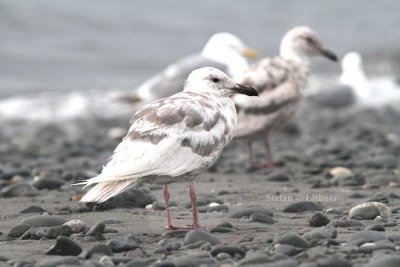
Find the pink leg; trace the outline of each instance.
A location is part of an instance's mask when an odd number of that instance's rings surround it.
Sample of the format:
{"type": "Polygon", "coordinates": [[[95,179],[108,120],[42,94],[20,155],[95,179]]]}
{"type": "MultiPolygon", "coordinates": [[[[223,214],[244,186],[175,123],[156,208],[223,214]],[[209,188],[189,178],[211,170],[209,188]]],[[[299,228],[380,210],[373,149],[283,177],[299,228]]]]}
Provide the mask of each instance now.
{"type": "Polygon", "coordinates": [[[192,227],[187,226],[173,225],[171,221],[170,211],[169,206],[169,200],[170,196],[167,185],[164,185],[163,188],[164,201],[166,212],[166,222],[165,229],[168,230],[186,229],[190,229],[192,227]]]}
{"type": "Polygon", "coordinates": [[[273,167],[272,152],[271,153],[270,142],[270,136],[268,132],[265,138],[264,145],[265,143],[266,157],[267,157],[266,161],[264,165],[264,167],[271,168],[273,167]]]}
{"type": "Polygon", "coordinates": [[[196,229],[200,228],[200,226],[198,222],[197,206],[196,199],[196,195],[195,190],[194,181],[191,181],[190,184],[190,196],[192,207],[193,218],[192,221],[193,221],[192,225],[194,229],[196,229]]]}
{"type": "Polygon", "coordinates": [[[254,157],[252,145],[252,141],[250,141],[247,143],[248,153],[248,164],[251,166],[255,165],[254,164],[254,157]]]}

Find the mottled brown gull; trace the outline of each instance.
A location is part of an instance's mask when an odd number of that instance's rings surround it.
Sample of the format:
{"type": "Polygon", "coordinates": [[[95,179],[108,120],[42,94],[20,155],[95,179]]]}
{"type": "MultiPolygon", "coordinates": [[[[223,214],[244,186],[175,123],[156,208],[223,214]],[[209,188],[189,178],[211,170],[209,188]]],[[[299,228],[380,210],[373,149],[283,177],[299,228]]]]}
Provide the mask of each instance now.
{"type": "Polygon", "coordinates": [[[247,59],[255,59],[257,53],[248,47],[236,36],[230,33],[224,32],[220,32],[211,36],[201,52],[183,58],[169,65],[162,71],[146,81],[138,87],[137,92],[140,101],[153,101],[180,92],[182,88],[184,81],[193,70],[204,67],[213,67],[225,72],[228,76],[233,77],[240,74],[249,67],[247,59]]]}
{"type": "Polygon", "coordinates": [[[167,219],[166,229],[174,229],[179,228],[171,224],[169,208],[169,195],[167,184],[174,182],[189,182],[193,216],[192,228],[199,228],[197,216],[196,199],[194,187],[194,181],[197,176],[208,169],[217,159],[225,146],[233,137],[236,128],[237,120],[235,106],[230,98],[235,92],[251,96],[259,95],[255,89],[238,84],[232,80],[224,73],[214,68],[202,68],[192,72],[188,78],[183,91],[167,98],[161,99],[145,106],[137,111],[131,119],[132,124],[127,135],[117,147],[110,161],[98,176],[87,180],[82,183],[86,186],[95,185],[82,197],[81,202],[93,202],[100,203],[140,183],[155,183],[164,185],[164,197],[167,219]]]}
{"type": "Polygon", "coordinates": [[[264,166],[269,167],[273,166],[269,139],[270,133],[280,128],[287,123],[289,119],[293,116],[298,106],[301,94],[299,89],[306,88],[309,70],[309,60],[311,56],[322,55],[332,60],[336,61],[337,59],[335,55],[324,47],[315,32],[307,27],[303,26],[293,28],[286,34],[282,40],[280,48],[280,55],[272,58],[266,58],[251,66],[237,81],[242,84],[256,88],[260,94],[260,98],[244,98],[236,95],[233,99],[237,109],[238,115],[238,124],[235,138],[243,138],[247,140],[249,153],[249,162],[252,166],[254,162],[253,158],[252,143],[255,140],[264,140],[267,157],[264,166]]]}

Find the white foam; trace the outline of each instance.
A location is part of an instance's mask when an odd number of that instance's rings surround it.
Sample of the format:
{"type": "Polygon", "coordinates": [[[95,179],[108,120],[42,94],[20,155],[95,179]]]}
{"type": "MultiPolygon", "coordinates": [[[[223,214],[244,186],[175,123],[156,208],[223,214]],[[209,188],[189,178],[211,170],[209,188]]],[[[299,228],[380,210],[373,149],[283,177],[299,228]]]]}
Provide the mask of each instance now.
{"type": "Polygon", "coordinates": [[[45,92],[34,95],[21,95],[3,99],[0,99],[0,119],[7,120],[23,120],[46,121],[59,121],[66,120],[89,117],[109,118],[118,117],[125,115],[132,114],[134,110],[133,106],[118,101],[118,98],[126,94],[127,92],[115,90],[110,91],[90,90],[91,91],[79,92],[81,91],[51,93],[45,92]]]}

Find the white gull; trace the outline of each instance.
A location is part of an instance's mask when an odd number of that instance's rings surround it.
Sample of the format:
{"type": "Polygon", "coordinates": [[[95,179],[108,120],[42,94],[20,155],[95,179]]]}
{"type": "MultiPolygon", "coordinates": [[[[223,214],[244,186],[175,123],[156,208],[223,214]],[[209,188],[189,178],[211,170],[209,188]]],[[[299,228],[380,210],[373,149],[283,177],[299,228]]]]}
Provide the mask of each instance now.
{"type": "Polygon", "coordinates": [[[214,68],[202,68],[192,72],[188,78],[183,91],[167,98],[161,99],[145,106],[137,111],[131,119],[132,124],[127,135],[117,147],[109,162],[98,176],[87,180],[82,183],[87,186],[94,185],[82,198],[80,202],[102,202],[142,182],[164,184],[164,197],[167,219],[166,229],[174,229],[179,228],[171,224],[169,208],[169,195],[167,184],[174,182],[189,182],[193,216],[193,228],[199,227],[194,186],[194,181],[197,176],[208,169],[218,158],[226,144],[233,138],[237,123],[236,110],[230,97],[235,93],[240,93],[248,95],[258,95],[256,90],[236,83],[225,74],[214,68]]]}

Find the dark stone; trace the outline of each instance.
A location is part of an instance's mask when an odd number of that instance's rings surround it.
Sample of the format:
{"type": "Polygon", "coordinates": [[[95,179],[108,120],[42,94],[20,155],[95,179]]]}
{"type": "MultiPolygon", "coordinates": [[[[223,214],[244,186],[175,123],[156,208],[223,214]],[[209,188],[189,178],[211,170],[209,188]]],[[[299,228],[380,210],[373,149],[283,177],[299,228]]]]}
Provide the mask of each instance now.
{"type": "Polygon", "coordinates": [[[190,231],[185,235],[184,243],[183,244],[184,246],[195,243],[195,242],[200,241],[204,241],[208,242],[212,245],[215,245],[220,243],[220,241],[214,236],[208,232],[203,229],[198,229],[190,231]]]}
{"type": "Polygon", "coordinates": [[[222,227],[229,228],[233,228],[232,224],[229,222],[223,222],[219,224],[215,227],[222,227]]]}
{"type": "Polygon", "coordinates": [[[33,205],[31,206],[30,206],[20,211],[20,213],[24,214],[27,213],[41,213],[45,211],[44,209],[38,206],[33,205]]]}
{"type": "Polygon", "coordinates": [[[29,225],[33,227],[47,227],[58,226],[63,224],[69,221],[61,217],[56,216],[42,215],[35,215],[33,216],[22,219],[19,223],[20,224],[25,224],[29,225]]]}
{"type": "Polygon", "coordinates": [[[85,234],[85,235],[90,236],[94,236],[98,233],[103,233],[105,228],[105,224],[101,222],[99,222],[97,223],[90,228],[85,234]]]}
{"type": "Polygon", "coordinates": [[[9,232],[7,235],[7,236],[15,238],[19,238],[20,237],[31,228],[31,226],[26,224],[21,224],[14,226],[9,232]]]}
{"type": "Polygon", "coordinates": [[[132,250],[140,247],[140,245],[141,241],[136,237],[133,235],[129,235],[122,238],[123,239],[115,240],[111,240],[107,242],[107,244],[115,254],[116,253],[132,250]]]}
{"type": "Polygon", "coordinates": [[[337,228],[340,227],[364,227],[365,225],[361,222],[356,220],[350,219],[344,219],[346,220],[341,220],[333,221],[329,224],[337,228]]]}
{"type": "Polygon", "coordinates": [[[227,206],[225,205],[218,205],[216,206],[211,206],[213,207],[207,206],[202,206],[198,207],[198,212],[202,213],[209,212],[228,212],[229,210],[227,206]]]}
{"type": "Polygon", "coordinates": [[[310,224],[310,226],[317,227],[319,227],[327,225],[330,221],[330,219],[322,213],[318,212],[317,211],[311,218],[309,222],[310,224]]]}
{"type": "Polygon", "coordinates": [[[240,210],[235,212],[228,217],[232,218],[236,218],[249,217],[253,214],[255,213],[259,213],[267,215],[272,217],[273,216],[273,212],[271,210],[261,207],[250,207],[248,208],[244,208],[240,210]]]}
{"type": "Polygon", "coordinates": [[[73,233],[72,228],[66,225],[59,225],[61,226],[56,226],[50,227],[47,233],[47,235],[46,237],[50,239],[54,239],[58,237],[59,236],[69,236],[73,233]]]}
{"type": "Polygon", "coordinates": [[[4,198],[15,197],[32,197],[37,196],[39,195],[39,191],[37,189],[30,185],[25,183],[19,183],[21,184],[12,185],[5,187],[2,191],[2,195],[4,198]]]}
{"type": "Polygon", "coordinates": [[[234,246],[221,246],[217,245],[210,251],[211,255],[215,257],[220,253],[226,253],[233,257],[237,254],[241,256],[242,257],[244,257],[246,253],[244,250],[238,247],[234,246]]]}
{"type": "Polygon", "coordinates": [[[268,181],[279,182],[285,182],[290,180],[290,177],[287,173],[278,171],[274,171],[266,176],[266,180],[268,181]]]}
{"type": "Polygon", "coordinates": [[[268,215],[267,215],[260,213],[253,213],[250,217],[249,222],[255,222],[269,224],[274,224],[274,222],[273,218],[268,215]]]}
{"type": "Polygon", "coordinates": [[[318,267],[339,267],[337,266],[344,267],[352,267],[352,264],[348,261],[346,259],[342,259],[340,258],[336,255],[332,256],[328,256],[328,258],[319,259],[317,262],[318,263],[318,267]]]}
{"type": "Polygon", "coordinates": [[[310,211],[322,211],[324,207],[320,204],[316,202],[308,201],[302,201],[298,202],[292,203],[285,207],[283,211],[284,212],[292,213],[296,213],[310,211]]]}
{"type": "Polygon", "coordinates": [[[162,238],[181,238],[185,237],[185,235],[190,231],[186,230],[172,230],[174,231],[169,231],[164,233],[163,235],[162,233],[162,238]]]}
{"type": "Polygon", "coordinates": [[[72,240],[67,237],[63,236],[59,236],[57,239],[55,244],[49,248],[49,250],[45,253],[48,255],[56,255],[75,256],[79,255],[82,251],[82,249],[79,244],[78,244],[72,240]]]}
{"type": "Polygon", "coordinates": [[[284,244],[291,245],[296,247],[307,248],[310,246],[309,242],[305,239],[297,234],[292,232],[289,232],[281,235],[279,235],[274,239],[274,243],[279,244],[284,244]]]}
{"type": "Polygon", "coordinates": [[[364,229],[366,230],[377,231],[384,232],[385,231],[385,227],[383,225],[379,224],[373,224],[368,226],[364,229]]]}
{"type": "Polygon", "coordinates": [[[51,190],[60,188],[64,183],[63,181],[57,179],[51,178],[41,177],[33,180],[33,186],[40,190],[45,189],[51,190]]]}
{"type": "Polygon", "coordinates": [[[18,260],[14,262],[13,267],[34,267],[34,263],[32,261],[26,260],[18,260]]]}
{"type": "Polygon", "coordinates": [[[222,227],[215,227],[214,229],[213,227],[210,231],[210,233],[225,233],[232,232],[233,230],[232,228],[222,227]]]}
{"type": "Polygon", "coordinates": [[[111,198],[103,203],[95,205],[95,210],[108,210],[118,208],[143,208],[147,205],[152,203],[155,199],[148,190],[142,188],[138,189],[134,188],[120,194],[116,196],[111,198]]]}

